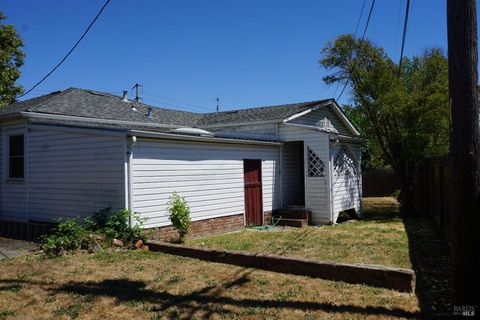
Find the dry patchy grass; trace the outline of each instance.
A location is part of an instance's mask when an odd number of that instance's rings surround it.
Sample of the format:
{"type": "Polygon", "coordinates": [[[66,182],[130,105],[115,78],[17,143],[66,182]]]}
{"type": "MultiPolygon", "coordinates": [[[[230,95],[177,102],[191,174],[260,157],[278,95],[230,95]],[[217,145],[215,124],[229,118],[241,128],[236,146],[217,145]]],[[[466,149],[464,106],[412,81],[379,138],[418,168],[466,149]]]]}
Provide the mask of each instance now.
{"type": "MultiPolygon", "coordinates": [[[[88,255],[84,254],[53,259],[32,256],[0,261],[0,319],[187,319],[191,318],[240,319],[362,319],[414,318],[419,316],[419,304],[415,295],[390,290],[256,270],[195,260],[165,254],[133,251],[88,255]]],[[[198,241],[216,241],[217,245],[229,247],[227,239],[238,241],[245,250],[255,250],[289,254],[293,252],[311,257],[352,262],[382,263],[404,267],[409,266],[405,245],[406,240],[397,213],[385,221],[374,219],[332,227],[280,232],[257,232],[247,231],[198,241]],[[259,239],[254,245],[249,245],[249,240],[259,239]],[[268,245],[269,239],[275,245],[268,245]]],[[[236,249],[243,249],[240,245],[230,244],[236,249]]]]}
{"type": "Polygon", "coordinates": [[[392,198],[364,198],[364,205],[365,209],[362,220],[343,223],[333,226],[310,227],[301,229],[284,227],[278,227],[270,231],[260,231],[252,229],[223,235],[199,239],[189,241],[189,244],[205,247],[245,251],[251,251],[310,258],[320,260],[355,263],[377,264],[396,267],[411,268],[408,247],[408,238],[398,208],[398,203],[392,198]]]}
{"type": "Polygon", "coordinates": [[[48,260],[37,257],[26,257],[0,262],[2,270],[0,278],[0,319],[175,319],[202,318],[225,319],[294,319],[298,318],[311,319],[379,318],[415,317],[418,310],[417,301],[414,295],[364,286],[247,269],[157,253],[131,252],[73,256],[48,260]]]}

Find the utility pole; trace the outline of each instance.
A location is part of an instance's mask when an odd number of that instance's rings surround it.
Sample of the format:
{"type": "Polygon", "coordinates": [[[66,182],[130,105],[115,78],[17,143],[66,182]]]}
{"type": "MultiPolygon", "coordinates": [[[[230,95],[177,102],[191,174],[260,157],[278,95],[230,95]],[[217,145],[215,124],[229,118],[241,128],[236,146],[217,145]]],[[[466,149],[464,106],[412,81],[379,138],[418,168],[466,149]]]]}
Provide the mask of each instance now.
{"type": "Polygon", "coordinates": [[[479,110],[477,104],[477,31],[476,0],[447,0],[448,50],[449,72],[449,94],[451,110],[452,127],[450,141],[450,149],[453,167],[452,174],[454,181],[454,213],[453,251],[454,273],[454,308],[473,307],[476,313],[480,313],[479,303],[480,243],[480,139],[479,126],[479,110]]]}
{"type": "Polygon", "coordinates": [[[220,102],[220,100],[218,96],[217,95],[216,102],[216,112],[219,112],[220,102]]]}
{"type": "Polygon", "coordinates": [[[135,99],[136,103],[137,101],[138,103],[141,98],[139,96],[139,87],[144,87],[138,83],[137,83],[131,88],[134,89],[135,87],[135,92],[136,92],[134,101],[135,99]]]}

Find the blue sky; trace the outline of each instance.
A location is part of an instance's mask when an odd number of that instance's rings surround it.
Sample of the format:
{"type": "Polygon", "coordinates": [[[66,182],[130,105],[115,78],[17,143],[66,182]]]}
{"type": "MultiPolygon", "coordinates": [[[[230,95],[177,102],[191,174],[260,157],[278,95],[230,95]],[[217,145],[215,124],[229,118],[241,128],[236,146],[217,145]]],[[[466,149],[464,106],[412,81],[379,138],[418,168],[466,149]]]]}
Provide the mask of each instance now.
{"type": "MultiPolygon", "coordinates": [[[[353,33],[364,0],[314,0],[310,1],[224,0],[190,0],[112,0],[101,17],[74,53],[54,74],[26,98],[73,86],[120,94],[123,89],[130,89],[137,82],[143,85],[144,102],[159,106],[202,112],[215,110],[215,96],[221,97],[221,110],[287,103],[335,97],[340,93],[335,86],[328,87],[321,81],[326,72],[318,64],[321,47],[342,33],[353,33]]],[[[73,45],[104,3],[104,0],[77,1],[69,0],[3,0],[0,9],[7,17],[7,23],[15,25],[25,43],[26,60],[19,83],[28,89],[51,69],[73,45]]],[[[437,46],[446,49],[447,45],[445,0],[412,0],[405,55],[421,54],[424,48],[437,46]]],[[[366,37],[383,47],[393,59],[398,60],[401,42],[403,17],[407,0],[377,0],[366,37]]],[[[345,92],[340,102],[349,102],[349,92],[345,92]]],[[[367,13],[366,7],[360,29],[365,25],[367,13]]],[[[367,0],[367,8],[372,0],[367,0]]]]}

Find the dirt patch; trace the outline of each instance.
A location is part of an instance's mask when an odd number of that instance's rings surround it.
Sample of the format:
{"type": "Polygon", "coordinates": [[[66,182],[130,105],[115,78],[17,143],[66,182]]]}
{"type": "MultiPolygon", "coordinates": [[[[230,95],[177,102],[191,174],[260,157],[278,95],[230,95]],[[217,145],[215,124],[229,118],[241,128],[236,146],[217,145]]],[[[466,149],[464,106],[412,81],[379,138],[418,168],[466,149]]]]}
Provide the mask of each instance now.
{"type": "Polygon", "coordinates": [[[27,254],[27,253],[32,252],[38,250],[38,245],[32,242],[25,241],[6,238],[0,237],[0,259],[12,258],[27,254]]]}

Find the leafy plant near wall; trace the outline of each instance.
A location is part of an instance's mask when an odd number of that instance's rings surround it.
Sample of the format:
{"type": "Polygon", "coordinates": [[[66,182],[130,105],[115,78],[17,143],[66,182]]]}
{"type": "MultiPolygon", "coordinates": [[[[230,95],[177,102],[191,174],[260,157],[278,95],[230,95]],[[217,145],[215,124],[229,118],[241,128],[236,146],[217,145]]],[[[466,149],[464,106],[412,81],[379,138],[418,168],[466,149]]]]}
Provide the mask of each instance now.
{"type": "Polygon", "coordinates": [[[54,228],[52,233],[45,235],[40,238],[42,249],[48,257],[52,257],[60,255],[64,253],[84,249],[90,250],[93,247],[102,248],[97,240],[100,240],[106,247],[112,243],[112,239],[117,239],[122,240],[125,245],[131,245],[138,240],[146,240],[143,230],[141,227],[146,219],[141,219],[138,213],[133,213],[129,210],[125,209],[115,211],[110,208],[106,208],[97,212],[91,217],[84,219],[84,224],[81,223],[79,218],[65,219],[58,219],[59,224],[54,228]],[[131,219],[133,226],[128,225],[131,219]]]}
{"type": "Polygon", "coordinates": [[[85,218],[84,224],[86,229],[93,232],[104,234],[107,238],[112,239],[114,238],[123,240],[126,243],[131,243],[137,240],[145,240],[143,229],[141,227],[146,219],[141,219],[139,213],[132,213],[131,210],[123,209],[119,211],[113,211],[110,207],[97,212],[91,217],[85,218]],[[129,220],[132,220],[132,226],[129,225],[129,220]]]}
{"type": "Polygon", "coordinates": [[[179,233],[179,238],[180,242],[183,242],[185,235],[188,233],[190,225],[191,225],[190,210],[184,197],[179,196],[175,191],[170,198],[169,202],[166,204],[168,205],[167,209],[169,216],[170,221],[171,221],[173,226],[179,233]]]}
{"type": "Polygon", "coordinates": [[[82,243],[87,237],[88,233],[83,226],[79,223],[78,218],[74,218],[70,219],[58,219],[59,224],[54,228],[53,233],[46,235],[40,237],[42,251],[44,249],[45,254],[50,257],[61,255],[66,251],[74,251],[80,249],[82,243]]]}

